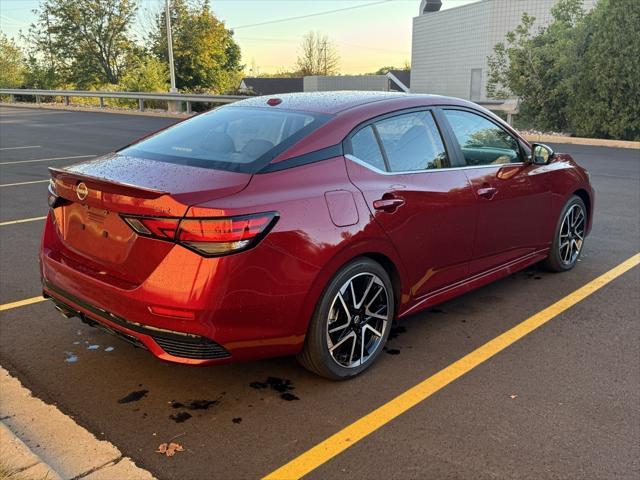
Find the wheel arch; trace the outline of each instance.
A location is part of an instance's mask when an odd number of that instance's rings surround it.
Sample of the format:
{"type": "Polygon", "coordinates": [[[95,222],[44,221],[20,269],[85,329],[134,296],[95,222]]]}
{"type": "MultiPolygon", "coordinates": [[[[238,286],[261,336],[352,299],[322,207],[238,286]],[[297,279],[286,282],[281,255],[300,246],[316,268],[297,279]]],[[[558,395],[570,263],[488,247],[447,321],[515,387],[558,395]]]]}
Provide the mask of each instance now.
{"type": "Polygon", "coordinates": [[[307,296],[301,312],[301,330],[299,334],[306,335],[310,320],[321,297],[330,281],[340,269],[357,258],[365,257],[373,260],[380,264],[390,276],[394,292],[396,316],[400,307],[409,299],[409,294],[406,290],[406,284],[403,280],[406,274],[393,246],[387,241],[380,239],[374,239],[370,238],[354,244],[348,244],[333,256],[331,260],[324,265],[317,275],[307,296]]]}
{"type": "Polygon", "coordinates": [[[592,222],[592,201],[591,196],[588,191],[583,188],[579,188],[572,193],[572,195],[578,196],[584,203],[587,210],[588,227],[588,231],[590,231],[592,222]]]}
{"type": "Polygon", "coordinates": [[[400,273],[395,263],[386,255],[378,252],[366,252],[354,258],[365,257],[372,259],[382,266],[390,277],[394,293],[395,312],[397,314],[400,304],[401,299],[403,294],[400,273]]]}

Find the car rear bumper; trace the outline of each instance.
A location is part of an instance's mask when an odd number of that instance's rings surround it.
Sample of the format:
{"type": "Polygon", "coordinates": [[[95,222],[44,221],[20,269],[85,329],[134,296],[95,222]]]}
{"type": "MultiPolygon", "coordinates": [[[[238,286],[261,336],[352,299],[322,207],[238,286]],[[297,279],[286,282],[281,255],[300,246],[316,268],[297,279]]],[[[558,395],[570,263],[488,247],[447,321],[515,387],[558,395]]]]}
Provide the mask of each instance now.
{"type": "Polygon", "coordinates": [[[157,328],[130,321],[88,303],[44,281],[43,296],[52,300],[60,312],[67,318],[78,317],[85,323],[95,326],[128,342],[135,346],[145,348],[161,359],[178,363],[197,364],[222,363],[232,360],[231,354],[223,347],[209,338],[187,333],[157,328]]]}
{"type": "Polygon", "coordinates": [[[295,354],[302,348],[306,326],[305,317],[299,313],[317,271],[282,250],[259,251],[261,245],[250,251],[219,258],[204,258],[178,245],[173,246],[160,264],[156,266],[143,282],[129,288],[102,277],[88,266],[69,259],[50,215],[46,222],[40,255],[40,266],[44,295],[51,298],[61,311],[107,330],[139,346],[143,346],[156,356],[167,361],[193,365],[216,364],[295,354]]]}

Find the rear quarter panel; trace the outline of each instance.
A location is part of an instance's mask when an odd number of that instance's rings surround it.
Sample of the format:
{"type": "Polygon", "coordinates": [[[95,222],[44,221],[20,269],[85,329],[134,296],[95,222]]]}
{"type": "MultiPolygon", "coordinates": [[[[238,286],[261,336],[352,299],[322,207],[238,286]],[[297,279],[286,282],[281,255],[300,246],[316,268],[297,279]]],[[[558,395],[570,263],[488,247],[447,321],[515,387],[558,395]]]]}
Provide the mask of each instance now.
{"type": "MultiPolygon", "coordinates": [[[[197,205],[188,211],[187,216],[221,216],[270,211],[278,211],[279,219],[275,226],[259,245],[250,251],[227,258],[238,267],[230,270],[221,296],[215,301],[217,310],[225,303],[235,306],[243,305],[242,315],[221,321],[217,317],[215,323],[244,330],[242,334],[247,348],[254,347],[262,338],[281,346],[277,354],[294,353],[300,350],[314,309],[327,284],[339,268],[354,258],[367,253],[382,254],[400,267],[400,262],[392,245],[374,222],[361,194],[348,180],[344,156],[334,158],[278,172],[255,175],[245,190],[233,196],[197,205]],[[345,226],[336,226],[332,220],[325,194],[333,191],[351,192],[357,213],[357,223],[345,226]],[[242,258],[252,259],[250,264],[242,258]]],[[[243,348],[242,341],[230,346],[236,350],[243,348]]],[[[398,275],[404,275],[399,267],[398,275]]]]}

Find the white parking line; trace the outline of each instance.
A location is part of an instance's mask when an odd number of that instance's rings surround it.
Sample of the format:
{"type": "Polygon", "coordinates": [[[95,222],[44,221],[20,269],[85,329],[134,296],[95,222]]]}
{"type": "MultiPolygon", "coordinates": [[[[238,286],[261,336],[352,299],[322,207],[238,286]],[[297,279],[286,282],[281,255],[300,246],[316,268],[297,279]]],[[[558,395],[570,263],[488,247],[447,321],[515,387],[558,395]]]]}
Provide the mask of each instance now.
{"type": "Polygon", "coordinates": [[[32,181],[20,182],[5,184],[0,184],[0,188],[3,187],[7,187],[25,185],[41,183],[49,182],[51,180],[47,179],[45,180],[40,180],[32,181]]]}
{"type": "Polygon", "coordinates": [[[30,222],[42,220],[46,219],[46,215],[41,217],[36,217],[24,219],[10,221],[0,222],[0,227],[3,226],[30,222]]]}
{"type": "Polygon", "coordinates": [[[17,147],[0,147],[0,150],[13,150],[22,149],[37,148],[41,148],[41,146],[21,146],[17,147]]]}
{"type": "Polygon", "coordinates": [[[64,160],[69,159],[86,158],[90,158],[98,156],[96,155],[77,155],[79,156],[58,157],[48,158],[29,160],[14,161],[4,162],[0,162],[0,165],[21,164],[26,163],[30,163],[48,161],[64,160]]]}

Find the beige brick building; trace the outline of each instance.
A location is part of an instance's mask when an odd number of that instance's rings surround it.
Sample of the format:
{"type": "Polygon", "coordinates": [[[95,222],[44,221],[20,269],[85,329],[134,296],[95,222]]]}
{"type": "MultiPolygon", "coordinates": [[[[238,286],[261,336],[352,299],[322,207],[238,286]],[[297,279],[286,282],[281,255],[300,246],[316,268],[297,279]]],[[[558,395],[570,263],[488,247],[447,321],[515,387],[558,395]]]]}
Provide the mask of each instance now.
{"type": "MultiPolygon", "coordinates": [[[[549,23],[551,19],[551,9],[557,0],[481,0],[477,2],[444,10],[432,11],[438,8],[439,0],[421,0],[419,15],[413,21],[411,92],[438,94],[480,101],[486,100],[486,87],[488,70],[487,58],[492,52],[494,45],[504,39],[505,34],[519,24],[523,11],[536,18],[534,29],[549,23]]],[[[594,6],[597,0],[583,0],[584,9],[589,10],[594,6]]],[[[445,7],[448,0],[443,0],[445,7]]]]}

